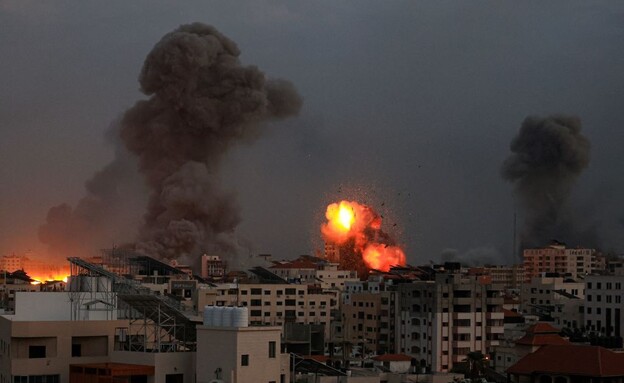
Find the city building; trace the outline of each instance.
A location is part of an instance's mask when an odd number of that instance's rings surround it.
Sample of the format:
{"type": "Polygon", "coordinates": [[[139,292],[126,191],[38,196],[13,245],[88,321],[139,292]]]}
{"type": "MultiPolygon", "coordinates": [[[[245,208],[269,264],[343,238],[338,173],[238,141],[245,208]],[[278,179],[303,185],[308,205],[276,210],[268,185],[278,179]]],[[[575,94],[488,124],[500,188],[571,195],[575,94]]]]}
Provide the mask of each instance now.
{"type": "Polygon", "coordinates": [[[226,266],[224,261],[222,261],[220,257],[216,255],[210,255],[204,254],[201,258],[201,277],[209,280],[216,281],[221,281],[225,276],[226,266]]]}
{"type": "Polygon", "coordinates": [[[399,352],[408,354],[432,371],[439,372],[449,372],[455,364],[464,360],[470,352],[479,351],[487,355],[497,346],[504,333],[504,321],[502,287],[489,283],[477,276],[470,276],[457,273],[438,273],[433,281],[419,281],[397,285],[400,296],[400,317],[398,323],[399,352]]]}
{"type": "Polygon", "coordinates": [[[559,330],[547,323],[539,322],[526,329],[525,335],[520,338],[506,344],[502,344],[496,348],[492,358],[493,367],[497,373],[504,374],[506,370],[528,354],[534,352],[542,346],[551,345],[568,345],[571,343],[558,334],[559,330]]]}
{"type": "Polygon", "coordinates": [[[227,307],[214,307],[204,314],[204,325],[197,326],[197,339],[198,343],[197,352],[201,359],[197,364],[197,383],[207,383],[215,381],[226,383],[258,382],[267,383],[286,382],[289,377],[289,366],[290,356],[281,352],[281,326],[249,326],[246,320],[247,308],[237,309],[227,307]],[[221,319],[215,319],[221,314],[221,319]]]}
{"type": "Polygon", "coordinates": [[[623,301],[624,291],[624,275],[591,275],[586,277],[585,282],[585,329],[603,336],[610,337],[622,337],[624,330],[624,305],[623,301]]]}
{"type": "Polygon", "coordinates": [[[357,347],[351,350],[358,349],[361,356],[391,353],[396,352],[396,323],[399,302],[396,291],[385,289],[386,284],[381,284],[382,289],[375,292],[365,292],[351,293],[349,302],[342,305],[342,331],[340,335],[334,333],[334,338],[339,337],[346,344],[357,347]]]}
{"type": "Polygon", "coordinates": [[[468,270],[468,274],[490,276],[493,284],[502,286],[504,290],[521,289],[522,284],[526,282],[526,277],[524,267],[524,265],[514,265],[510,266],[498,265],[486,265],[488,266],[477,267],[473,267],[468,270]]]}
{"type": "Polygon", "coordinates": [[[548,345],[540,348],[536,351],[525,356],[506,370],[511,383],[584,383],[607,382],[621,382],[624,378],[624,353],[618,353],[598,346],[576,345],[548,345]]]}
{"type": "Polygon", "coordinates": [[[281,326],[287,322],[320,324],[324,326],[326,337],[330,336],[330,326],[332,310],[338,309],[338,298],[336,292],[324,291],[317,286],[311,285],[285,284],[220,284],[213,288],[198,289],[196,293],[196,305],[201,313],[205,306],[241,306],[249,308],[249,320],[251,325],[262,325],[281,326]]]}
{"type": "Polygon", "coordinates": [[[592,273],[606,268],[606,260],[604,256],[597,254],[594,249],[576,248],[566,248],[564,243],[554,242],[548,246],[543,248],[524,249],[523,253],[525,274],[527,279],[537,277],[545,273],[556,273],[576,279],[592,273]]]}
{"type": "Polygon", "coordinates": [[[585,286],[584,282],[580,282],[554,274],[553,276],[535,277],[531,279],[530,283],[524,284],[521,293],[521,310],[526,313],[531,314],[538,315],[546,319],[552,319],[558,327],[580,328],[584,323],[583,304],[585,296],[585,286]]]}

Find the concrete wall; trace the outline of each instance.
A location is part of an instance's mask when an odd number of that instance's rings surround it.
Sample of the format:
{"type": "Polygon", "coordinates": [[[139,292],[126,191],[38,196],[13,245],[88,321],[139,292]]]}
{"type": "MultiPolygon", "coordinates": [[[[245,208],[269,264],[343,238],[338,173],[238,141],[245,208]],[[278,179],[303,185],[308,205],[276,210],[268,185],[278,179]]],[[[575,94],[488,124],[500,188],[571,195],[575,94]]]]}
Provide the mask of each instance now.
{"type": "Polygon", "coordinates": [[[221,369],[220,379],[227,383],[256,383],[280,382],[280,375],[284,374],[288,378],[288,365],[284,363],[280,351],[280,327],[252,327],[242,328],[197,326],[198,335],[197,358],[196,364],[197,368],[197,383],[206,383],[216,378],[215,370],[221,369]],[[269,342],[275,342],[276,353],[274,358],[269,357],[269,342]],[[248,355],[248,366],[241,365],[243,355],[248,355]]]}
{"type": "Polygon", "coordinates": [[[147,383],[165,383],[167,374],[183,374],[184,383],[195,383],[195,366],[196,352],[156,353],[133,352],[127,351],[114,351],[111,357],[111,362],[150,365],[155,367],[155,375],[149,379],[147,383]]]}
{"type": "Polygon", "coordinates": [[[40,321],[36,322],[24,321],[10,321],[3,317],[0,321],[2,341],[9,337],[11,350],[9,364],[3,368],[3,374],[24,376],[35,375],[50,375],[59,374],[61,383],[69,381],[69,364],[75,364],[108,362],[114,346],[115,328],[120,327],[128,327],[128,321],[124,320],[110,321],[40,321]],[[72,344],[77,337],[85,344],[89,355],[77,357],[72,357],[72,344]],[[39,345],[46,346],[46,358],[29,359],[28,350],[30,345],[39,345]]]}

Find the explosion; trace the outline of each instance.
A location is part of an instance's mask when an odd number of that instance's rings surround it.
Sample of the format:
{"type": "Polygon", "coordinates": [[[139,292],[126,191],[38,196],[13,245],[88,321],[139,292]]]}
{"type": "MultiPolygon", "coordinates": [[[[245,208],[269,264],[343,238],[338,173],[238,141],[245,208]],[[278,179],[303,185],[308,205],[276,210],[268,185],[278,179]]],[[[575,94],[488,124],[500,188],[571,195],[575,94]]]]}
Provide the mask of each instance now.
{"type": "Polygon", "coordinates": [[[338,248],[339,254],[336,260],[344,267],[358,270],[361,275],[367,273],[368,269],[374,269],[388,272],[392,265],[405,265],[407,259],[402,249],[396,245],[391,236],[381,230],[382,217],[370,207],[353,201],[343,201],[328,205],[326,212],[327,222],[321,225],[321,232],[325,242],[338,248]]]}

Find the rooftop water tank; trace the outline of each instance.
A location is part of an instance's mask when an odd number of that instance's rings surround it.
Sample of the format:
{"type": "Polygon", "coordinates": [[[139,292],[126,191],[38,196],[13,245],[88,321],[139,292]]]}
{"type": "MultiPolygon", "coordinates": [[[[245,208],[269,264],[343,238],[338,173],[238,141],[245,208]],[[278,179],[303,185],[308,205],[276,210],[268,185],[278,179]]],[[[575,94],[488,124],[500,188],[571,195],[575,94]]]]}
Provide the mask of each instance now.
{"type": "Polygon", "coordinates": [[[232,323],[233,313],[235,309],[234,307],[223,307],[222,310],[223,314],[222,319],[222,326],[227,327],[231,327],[232,323]]]}
{"type": "Polygon", "coordinates": [[[216,313],[216,307],[212,306],[206,306],[204,307],[203,318],[203,324],[206,326],[213,326],[214,324],[214,317],[216,313]]]}
{"type": "Polygon", "coordinates": [[[232,323],[232,327],[248,327],[248,308],[246,307],[235,307],[233,312],[232,323]]]}

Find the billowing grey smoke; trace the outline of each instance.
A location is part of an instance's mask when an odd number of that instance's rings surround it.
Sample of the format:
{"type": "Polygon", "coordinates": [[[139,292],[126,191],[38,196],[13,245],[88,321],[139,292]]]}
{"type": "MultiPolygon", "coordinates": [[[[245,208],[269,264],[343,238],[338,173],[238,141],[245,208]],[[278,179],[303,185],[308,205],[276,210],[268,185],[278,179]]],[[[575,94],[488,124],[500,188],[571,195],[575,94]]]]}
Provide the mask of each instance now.
{"type": "MultiPolygon", "coordinates": [[[[589,141],[581,132],[581,121],[576,117],[558,115],[545,118],[535,117],[526,117],[517,136],[512,141],[510,147],[512,153],[505,161],[502,167],[502,176],[514,184],[514,191],[524,212],[524,225],[521,233],[520,243],[522,247],[541,246],[548,244],[552,239],[559,239],[570,244],[578,244],[582,241],[594,241],[595,237],[579,224],[568,204],[568,198],[572,188],[579,176],[589,163],[590,145],[589,141]]],[[[582,243],[587,246],[595,243],[582,243]]]]}
{"type": "Polygon", "coordinates": [[[149,98],[138,102],[123,115],[116,139],[120,141],[116,159],[87,182],[87,194],[74,209],[65,204],[50,209],[46,223],[40,229],[40,238],[52,251],[66,255],[98,246],[92,239],[118,223],[109,219],[109,214],[125,197],[119,193],[119,183],[128,173],[135,174],[133,161],[138,161],[138,170],[148,188],[147,209],[138,230],[137,248],[147,254],[167,258],[197,256],[206,251],[217,251],[221,254],[234,254],[237,247],[234,230],[241,220],[235,196],[219,188],[219,164],[224,154],[235,144],[251,142],[261,134],[267,122],[297,114],[303,102],[292,84],[286,81],[268,79],[256,66],[242,66],[238,57],[240,52],[235,43],[210,26],[195,23],[182,26],[162,38],[147,56],[139,78],[141,89],[149,98]]]}
{"type": "Polygon", "coordinates": [[[115,147],[115,159],[101,170],[97,172],[85,184],[86,194],[77,204],[75,208],[65,203],[50,208],[47,214],[45,223],[39,227],[39,240],[47,245],[49,255],[63,257],[92,255],[101,247],[109,247],[127,241],[133,240],[140,215],[136,212],[145,204],[141,197],[143,186],[136,176],[136,164],[118,140],[119,125],[114,123],[107,133],[108,138],[115,147]]]}
{"type": "Polygon", "coordinates": [[[150,189],[149,201],[144,223],[139,234],[139,246],[145,253],[169,257],[198,255],[203,251],[235,252],[233,233],[240,220],[239,210],[232,195],[220,190],[218,172],[220,160],[232,145],[252,140],[261,133],[265,122],[294,115],[299,111],[302,101],[291,83],[281,80],[270,80],[255,66],[242,66],[238,58],[240,52],[235,43],[210,26],[196,23],[182,26],[162,38],[148,55],[139,78],[141,89],[150,99],[138,102],[127,111],[122,121],[121,137],[127,148],[139,158],[139,170],[144,176],[150,189]]]}

